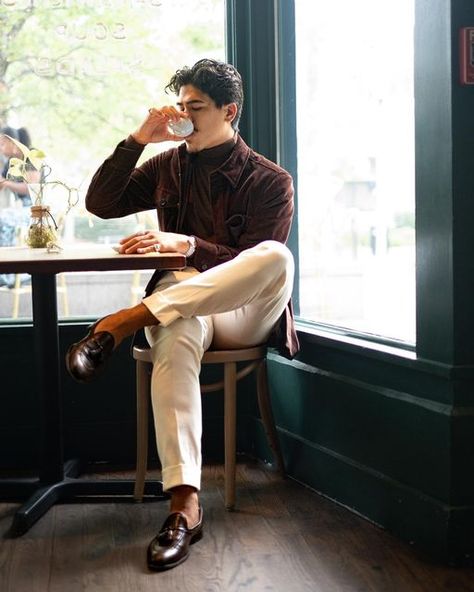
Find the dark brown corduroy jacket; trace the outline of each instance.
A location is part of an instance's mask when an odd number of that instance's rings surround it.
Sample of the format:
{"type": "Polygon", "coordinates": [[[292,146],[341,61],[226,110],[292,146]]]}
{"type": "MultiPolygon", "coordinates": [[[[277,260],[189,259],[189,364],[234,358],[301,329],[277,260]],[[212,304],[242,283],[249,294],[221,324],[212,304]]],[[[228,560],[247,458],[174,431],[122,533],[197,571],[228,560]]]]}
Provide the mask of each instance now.
{"type": "MultiPolygon", "coordinates": [[[[274,240],[285,243],[289,234],[294,210],[292,178],[285,170],[249,148],[239,135],[235,147],[222,165],[210,175],[210,197],[213,208],[214,225],[216,240],[212,242],[196,237],[196,250],[189,263],[201,272],[233,258],[240,252],[266,240],[274,240]]],[[[156,155],[137,167],[137,162],[144,148],[130,137],[119,144],[111,156],[102,164],[93,177],[86,196],[86,207],[92,213],[102,218],[115,218],[150,209],[157,209],[160,230],[188,234],[186,215],[186,188],[188,168],[188,154],[184,143],[163,153],[156,155]]],[[[290,301],[286,310],[272,332],[269,345],[276,347],[281,354],[289,358],[293,357],[299,349],[298,341],[294,326],[290,301]]],[[[155,273],[149,285],[148,294],[158,279],[155,273]]]]}

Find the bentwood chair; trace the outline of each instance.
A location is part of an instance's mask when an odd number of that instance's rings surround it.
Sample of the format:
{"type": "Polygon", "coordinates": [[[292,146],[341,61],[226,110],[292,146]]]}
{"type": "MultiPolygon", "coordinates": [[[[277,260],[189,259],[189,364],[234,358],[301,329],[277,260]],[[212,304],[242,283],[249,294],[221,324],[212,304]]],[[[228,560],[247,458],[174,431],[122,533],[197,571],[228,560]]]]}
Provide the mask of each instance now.
{"type": "MultiPolygon", "coordinates": [[[[274,421],[267,381],[266,358],[267,349],[264,345],[245,349],[207,351],[202,358],[202,364],[221,364],[224,368],[224,379],[210,384],[201,385],[201,393],[224,390],[225,490],[225,505],[228,510],[235,506],[236,488],[235,483],[236,461],[236,400],[237,382],[255,370],[257,381],[257,395],[260,412],[268,442],[273,453],[279,472],[284,476],[284,464],[274,421]],[[237,369],[237,363],[242,363],[243,367],[237,369]]],[[[150,395],[151,369],[151,357],[149,348],[134,346],[132,355],[136,361],[137,391],[137,457],[136,478],[134,496],[136,501],[142,501],[147,467],[148,443],[148,414],[150,395]]]]}

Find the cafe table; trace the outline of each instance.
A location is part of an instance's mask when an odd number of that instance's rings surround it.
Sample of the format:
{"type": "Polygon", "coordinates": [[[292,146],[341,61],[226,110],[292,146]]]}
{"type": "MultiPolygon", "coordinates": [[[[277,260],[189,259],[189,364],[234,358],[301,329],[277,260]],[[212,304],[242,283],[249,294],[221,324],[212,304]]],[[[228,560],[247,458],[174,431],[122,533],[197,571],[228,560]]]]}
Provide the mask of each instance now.
{"type": "MultiPolygon", "coordinates": [[[[182,269],[185,265],[185,256],[178,253],[151,253],[127,255],[116,253],[109,245],[67,246],[50,253],[47,249],[34,249],[27,247],[0,247],[0,273],[26,273],[31,275],[33,324],[38,395],[40,408],[40,436],[38,477],[32,478],[0,478],[0,499],[12,499],[27,500],[16,510],[10,530],[10,536],[23,535],[54,503],[86,497],[98,499],[107,499],[132,495],[134,483],[132,479],[96,479],[81,477],[78,460],[64,461],[62,410],[62,392],[60,380],[60,370],[59,337],[56,290],[56,274],[66,272],[109,271],[155,269],[182,269]]],[[[147,484],[147,493],[159,498],[164,498],[161,482],[154,481],[147,484]]]]}

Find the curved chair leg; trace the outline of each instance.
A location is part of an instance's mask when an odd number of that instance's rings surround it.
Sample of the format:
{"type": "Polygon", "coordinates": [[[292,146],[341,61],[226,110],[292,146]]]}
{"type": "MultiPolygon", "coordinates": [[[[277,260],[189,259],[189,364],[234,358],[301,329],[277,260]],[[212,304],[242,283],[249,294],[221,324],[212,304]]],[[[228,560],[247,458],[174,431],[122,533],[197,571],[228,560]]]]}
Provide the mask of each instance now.
{"type": "Polygon", "coordinates": [[[283,477],[285,474],[284,461],[280,446],[272,409],[270,396],[268,386],[268,381],[266,365],[266,361],[262,360],[257,370],[257,389],[258,403],[267,439],[274,456],[278,469],[283,477]]]}
{"type": "Polygon", "coordinates": [[[148,404],[150,389],[150,382],[149,363],[137,360],[136,367],[137,395],[137,450],[136,477],[134,491],[134,498],[136,502],[141,502],[143,498],[147,466],[148,448],[148,404]]]}
{"type": "Polygon", "coordinates": [[[236,362],[226,362],[224,366],[224,406],[225,440],[225,505],[228,510],[233,509],[235,505],[235,482],[236,460],[236,362]]]}

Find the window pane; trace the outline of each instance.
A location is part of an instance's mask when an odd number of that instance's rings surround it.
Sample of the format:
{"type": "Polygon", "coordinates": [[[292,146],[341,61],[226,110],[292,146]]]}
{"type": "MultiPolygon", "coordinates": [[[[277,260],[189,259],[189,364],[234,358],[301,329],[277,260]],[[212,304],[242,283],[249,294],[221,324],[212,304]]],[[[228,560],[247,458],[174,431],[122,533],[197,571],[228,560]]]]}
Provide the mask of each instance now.
{"type": "MultiPolygon", "coordinates": [[[[151,105],[174,104],[176,97],[165,94],[164,88],[175,70],[205,57],[225,59],[225,0],[10,0],[2,4],[0,38],[0,127],[18,137],[20,128],[26,128],[31,138],[31,145],[46,152],[46,164],[52,169],[46,181],[58,180],[72,188],[70,203],[80,200],[68,212],[68,192],[64,186],[50,184],[45,188],[44,198],[59,226],[62,244],[115,243],[121,238],[141,228],[156,227],[156,213],[150,212],[117,220],[100,220],[85,210],[84,195],[93,173],[119,142],[137,127],[151,105]]],[[[124,272],[64,274],[58,278],[58,307],[60,316],[101,316],[112,309],[128,306],[140,296],[151,272],[124,272]]],[[[24,244],[30,211],[28,195],[0,189],[0,246],[24,244]]],[[[0,318],[31,317],[30,281],[28,276],[0,275],[0,318]]],[[[147,146],[142,161],[170,145],[147,146]]],[[[9,155],[0,153],[0,173],[5,173],[9,155]]]]}
{"type": "Polygon", "coordinates": [[[413,42],[414,20],[414,0],[330,0],[296,0],[296,52],[299,226],[300,246],[300,311],[303,318],[354,330],[415,343],[414,133],[414,51],[413,42]]]}

